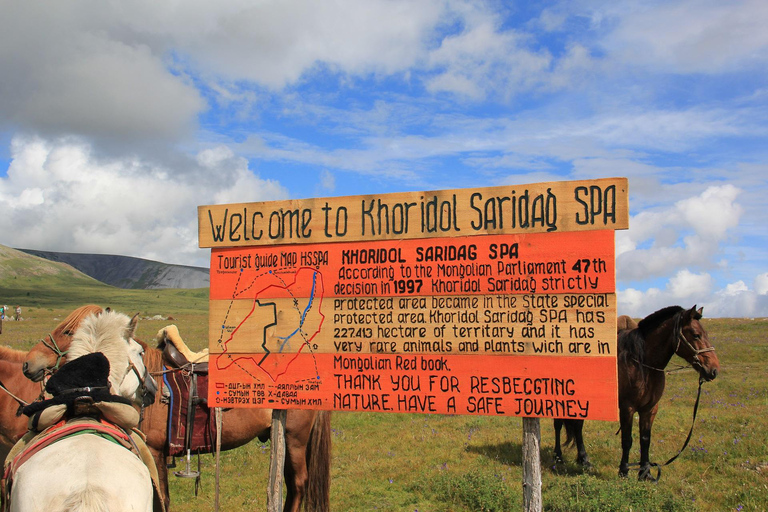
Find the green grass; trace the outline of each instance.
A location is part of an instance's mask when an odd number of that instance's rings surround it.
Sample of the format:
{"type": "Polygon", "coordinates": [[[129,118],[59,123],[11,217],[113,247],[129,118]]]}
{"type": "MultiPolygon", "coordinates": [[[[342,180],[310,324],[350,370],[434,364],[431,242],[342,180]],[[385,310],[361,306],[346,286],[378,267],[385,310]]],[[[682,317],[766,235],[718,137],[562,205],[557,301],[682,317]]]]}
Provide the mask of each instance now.
{"type": "MultiPolygon", "coordinates": [[[[620,448],[617,423],[593,421],[584,425],[587,447],[594,469],[585,472],[574,463],[575,450],[567,449],[565,467],[554,467],[552,421],[541,420],[542,474],[544,511],[691,511],[768,510],[768,341],[765,336],[768,320],[708,319],[703,320],[722,364],[722,371],[716,380],[704,385],[697,424],[690,445],[672,465],[663,468],[659,483],[638,482],[635,478],[621,479],[617,476],[620,448]]],[[[334,413],[331,502],[333,511],[435,511],[522,510],[522,422],[520,418],[370,413],[334,413]]],[[[8,295],[9,288],[0,288],[0,301],[23,306],[25,322],[4,322],[0,343],[26,349],[52,329],[73,307],[88,303],[106,304],[126,313],[173,316],[175,320],[141,320],[137,337],[149,341],[161,327],[174,322],[194,350],[207,345],[207,290],[129,291],[100,286],[93,290],[58,292],[51,290],[43,296],[8,295]]],[[[244,447],[221,454],[221,510],[265,510],[270,445],[255,440],[244,447]]],[[[697,384],[696,374],[690,371],[670,374],[653,431],[650,459],[661,463],[676,453],[688,433],[697,384]]],[[[171,477],[172,509],[192,512],[213,510],[215,462],[211,454],[201,458],[203,475],[199,495],[195,498],[193,481],[171,477]]],[[[632,459],[637,461],[639,443],[635,437],[632,459]]]]}

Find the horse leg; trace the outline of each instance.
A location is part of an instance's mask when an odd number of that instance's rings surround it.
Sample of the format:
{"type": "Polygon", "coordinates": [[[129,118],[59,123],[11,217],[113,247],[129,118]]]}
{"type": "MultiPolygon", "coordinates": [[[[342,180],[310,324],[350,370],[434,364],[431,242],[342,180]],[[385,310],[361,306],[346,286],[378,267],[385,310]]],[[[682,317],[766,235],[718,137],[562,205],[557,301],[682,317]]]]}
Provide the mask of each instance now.
{"type": "Polygon", "coordinates": [[[658,408],[658,403],[651,411],[640,413],[639,418],[640,444],[640,468],[638,474],[638,480],[654,480],[650,473],[651,466],[650,461],[649,451],[651,439],[651,430],[658,408]]]}
{"type": "Polygon", "coordinates": [[[555,441],[554,455],[554,459],[556,464],[563,464],[564,462],[561,447],[561,436],[560,438],[561,429],[565,420],[561,419],[554,419],[555,441]]]}
{"type": "Polygon", "coordinates": [[[286,497],[283,512],[299,512],[305,494],[308,477],[308,473],[306,461],[306,450],[315,413],[314,411],[289,410],[286,416],[285,440],[286,444],[286,455],[284,471],[286,490],[286,497]]]}
{"type": "Polygon", "coordinates": [[[158,476],[158,490],[160,497],[164,504],[165,510],[170,510],[170,495],[168,483],[168,470],[166,456],[164,452],[148,446],[149,449],[155,462],[158,476]]]}
{"type": "Polygon", "coordinates": [[[629,456],[632,445],[632,427],[634,414],[634,410],[628,407],[620,407],[620,421],[621,441],[622,453],[619,471],[619,476],[624,477],[628,477],[628,470],[629,456]]]}
{"type": "Polygon", "coordinates": [[[583,439],[583,432],[584,420],[569,420],[572,424],[573,434],[577,448],[577,461],[583,468],[590,468],[591,466],[585,447],[583,439]]]}

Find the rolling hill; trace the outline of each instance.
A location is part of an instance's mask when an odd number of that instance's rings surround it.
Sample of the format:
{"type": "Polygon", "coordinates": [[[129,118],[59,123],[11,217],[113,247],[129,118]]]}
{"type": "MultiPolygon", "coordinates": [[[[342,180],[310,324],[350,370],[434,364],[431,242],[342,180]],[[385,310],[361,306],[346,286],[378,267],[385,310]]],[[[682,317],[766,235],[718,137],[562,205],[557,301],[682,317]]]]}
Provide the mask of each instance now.
{"type": "Polygon", "coordinates": [[[209,272],[207,268],[167,264],[139,258],[115,255],[85,254],[43,251],[24,249],[18,249],[19,252],[38,257],[52,262],[63,263],[103,283],[123,289],[192,289],[209,287],[209,272]]]}

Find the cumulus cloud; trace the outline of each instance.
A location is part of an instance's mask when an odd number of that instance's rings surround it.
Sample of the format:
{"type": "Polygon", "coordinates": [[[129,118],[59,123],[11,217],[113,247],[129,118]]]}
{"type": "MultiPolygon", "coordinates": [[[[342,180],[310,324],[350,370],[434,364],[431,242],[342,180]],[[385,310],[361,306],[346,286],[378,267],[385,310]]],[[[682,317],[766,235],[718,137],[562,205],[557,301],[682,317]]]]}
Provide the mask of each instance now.
{"type": "Polygon", "coordinates": [[[3,2],[3,15],[0,19],[0,66],[5,70],[0,85],[0,126],[51,136],[74,134],[122,141],[171,141],[191,135],[196,125],[196,118],[205,105],[198,91],[182,77],[169,72],[163,53],[129,38],[119,38],[111,29],[116,28],[118,18],[117,13],[105,17],[106,4],[84,4],[79,8],[73,4],[52,4],[43,9],[35,9],[26,4],[3,2]]]}
{"type": "Polygon", "coordinates": [[[681,200],[669,207],[641,212],[630,219],[630,229],[622,237],[621,253],[617,255],[617,274],[619,280],[640,280],[667,275],[676,269],[695,267],[707,269],[714,267],[717,255],[722,253],[721,244],[728,240],[729,230],[737,226],[743,210],[736,200],[741,191],[732,185],[719,185],[710,187],[697,196],[681,200]]]}
{"type": "Polygon", "coordinates": [[[730,283],[721,289],[715,289],[714,281],[708,273],[696,274],[685,269],[680,271],[669,280],[664,288],[652,287],[643,291],[631,287],[617,292],[618,302],[618,313],[642,318],[666,306],[675,305],[686,307],[697,305],[704,308],[705,317],[768,317],[768,294],[763,281],[768,280],[768,276],[756,278],[755,288],[751,289],[742,281],[730,283]]]}
{"type": "Polygon", "coordinates": [[[13,140],[7,177],[0,178],[0,230],[3,234],[3,244],[11,247],[89,253],[117,254],[142,257],[165,262],[207,266],[207,251],[197,248],[197,205],[282,199],[287,197],[287,191],[276,182],[261,179],[249,168],[246,160],[221,147],[208,149],[179,164],[186,168],[182,171],[167,166],[138,159],[115,159],[99,158],[88,143],[71,139],[55,141],[17,137],[13,140]]]}

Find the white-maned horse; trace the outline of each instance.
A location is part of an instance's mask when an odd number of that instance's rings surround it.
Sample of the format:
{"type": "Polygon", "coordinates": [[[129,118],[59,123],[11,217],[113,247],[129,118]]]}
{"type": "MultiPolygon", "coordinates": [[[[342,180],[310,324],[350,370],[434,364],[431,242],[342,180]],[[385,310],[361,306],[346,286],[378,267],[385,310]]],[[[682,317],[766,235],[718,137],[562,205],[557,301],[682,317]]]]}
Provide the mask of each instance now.
{"type": "MultiPolygon", "coordinates": [[[[101,511],[153,511],[153,488],[149,471],[143,462],[133,453],[116,442],[97,435],[81,434],[62,439],[47,446],[33,455],[16,470],[11,490],[10,512],[101,511]]],[[[107,311],[97,316],[92,315],[85,319],[74,335],[68,354],[68,365],[79,357],[99,351],[109,360],[109,374],[110,392],[129,399],[135,403],[141,403],[146,373],[142,358],[143,348],[132,338],[137,321],[121,313],[107,311]]]]}

